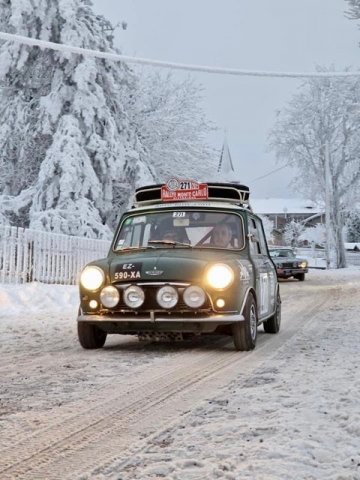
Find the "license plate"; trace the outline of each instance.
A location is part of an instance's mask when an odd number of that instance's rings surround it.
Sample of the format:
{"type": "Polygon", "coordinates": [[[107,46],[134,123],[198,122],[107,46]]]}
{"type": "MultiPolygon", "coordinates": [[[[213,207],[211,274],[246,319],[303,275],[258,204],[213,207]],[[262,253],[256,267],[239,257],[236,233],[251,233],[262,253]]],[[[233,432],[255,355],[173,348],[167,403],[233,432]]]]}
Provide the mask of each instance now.
{"type": "Polygon", "coordinates": [[[118,281],[122,281],[137,280],[141,278],[141,268],[142,264],[137,262],[135,263],[126,263],[118,265],[116,267],[115,271],[113,275],[113,280],[118,281]]]}

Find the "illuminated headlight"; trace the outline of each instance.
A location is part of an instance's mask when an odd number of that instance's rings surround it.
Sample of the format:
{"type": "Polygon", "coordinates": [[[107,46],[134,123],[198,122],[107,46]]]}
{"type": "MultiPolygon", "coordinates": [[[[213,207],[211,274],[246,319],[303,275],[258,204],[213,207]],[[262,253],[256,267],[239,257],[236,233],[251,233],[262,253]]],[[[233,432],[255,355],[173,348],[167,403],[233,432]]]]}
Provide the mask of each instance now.
{"type": "Polygon", "coordinates": [[[298,266],[301,268],[306,268],[307,266],[307,262],[305,261],[301,262],[299,262],[298,266]]]}
{"type": "Polygon", "coordinates": [[[185,289],[185,290],[183,294],[183,299],[187,306],[191,307],[192,308],[199,308],[205,303],[206,297],[205,293],[203,289],[197,286],[190,286],[185,289]]]}
{"type": "Polygon", "coordinates": [[[120,295],[118,290],[113,286],[107,286],[101,290],[100,297],[101,302],[104,307],[110,308],[115,307],[118,303],[120,299],[120,295]]]}
{"type": "Polygon", "coordinates": [[[234,279],[234,273],[232,269],[228,265],[224,264],[216,264],[209,268],[206,274],[206,280],[209,285],[213,288],[219,290],[224,289],[228,287],[233,283],[234,279]]]}
{"type": "Polygon", "coordinates": [[[129,287],[124,291],[123,298],[125,304],[129,307],[133,308],[137,308],[141,306],[144,302],[145,298],[145,294],[143,290],[143,289],[138,286],[134,285],[129,287]]]}
{"type": "Polygon", "coordinates": [[[95,266],[89,266],[85,267],[81,274],[80,278],[80,282],[83,287],[88,290],[96,290],[100,288],[104,282],[105,276],[104,272],[99,268],[95,266]]]}
{"type": "Polygon", "coordinates": [[[170,286],[164,286],[157,291],[156,297],[158,304],[163,308],[170,308],[174,307],[177,303],[179,298],[177,290],[174,287],[170,286]]]}

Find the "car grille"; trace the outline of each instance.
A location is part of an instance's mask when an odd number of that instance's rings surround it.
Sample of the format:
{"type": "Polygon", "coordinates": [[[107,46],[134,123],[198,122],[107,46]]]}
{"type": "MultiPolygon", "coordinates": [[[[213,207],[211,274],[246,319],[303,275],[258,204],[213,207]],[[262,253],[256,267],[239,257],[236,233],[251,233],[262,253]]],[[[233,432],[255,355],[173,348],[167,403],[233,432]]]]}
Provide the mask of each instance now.
{"type": "MultiPolygon", "coordinates": [[[[166,312],[171,311],[187,311],[191,312],[195,311],[184,303],[183,298],[183,292],[186,287],[180,287],[169,282],[161,285],[140,285],[144,291],[145,295],[145,300],[142,306],[138,309],[136,311],[162,311],[166,312]],[[176,288],[179,295],[179,299],[177,304],[173,308],[168,310],[163,308],[157,303],[156,298],[156,294],[159,288],[165,285],[170,285],[176,288]]],[[[134,310],[128,307],[123,301],[122,291],[123,289],[119,287],[120,293],[120,302],[115,308],[110,310],[117,311],[134,311],[134,310]]],[[[204,305],[195,310],[202,310],[202,311],[211,309],[211,305],[210,300],[207,295],[204,305]]],[[[117,287],[119,285],[113,285],[117,287]]]]}
{"type": "Polygon", "coordinates": [[[287,262],[279,264],[279,267],[282,268],[296,268],[298,267],[298,263],[296,262],[287,262]]]}

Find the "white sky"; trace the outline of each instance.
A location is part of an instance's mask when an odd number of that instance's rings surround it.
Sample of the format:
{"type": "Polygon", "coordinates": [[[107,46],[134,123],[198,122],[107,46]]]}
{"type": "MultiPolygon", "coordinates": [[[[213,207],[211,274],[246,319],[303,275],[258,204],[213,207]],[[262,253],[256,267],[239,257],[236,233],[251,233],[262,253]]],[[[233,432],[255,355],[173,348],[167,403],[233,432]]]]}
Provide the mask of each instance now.
{"type": "MultiPolygon", "coordinates": [[[[343,0],[303,0],[299,2],[284,0],[259,0],[252,2],[241,0],[210,1],[205,0],[103,0],[93,0],[96,11],[103,14],[114,23],[125,21],[129,24],[127,30],[118,29],[115,42],[125,54],[167,61],[244,69],[286,71],[314,71],[317,64],[327,66],[334,65],[340,71],[346,66],[359,67],[359,50],[360,33],[355,22],[345,18],[344,12],[349,5],[343,0]]],[[[235,77],[194,73],[194,77],[204,86],[204,108],[209,117],[221,129],[210,138],[212,144],[220,150],[225,128],[234,163],[238,168],[240,180],[249,185],[255,197],[292,197],[298,195],[290,190],[288,183],[294,173],[287,168],[261,180],[255,179],[279,167],[275,161],[273,153],[266,152],[267,134],[274,124],[275,110],[282,108],[301,83],[299,80],[235,77]]],[[[174,75],[179,78],[185,74],[175,71],[174,75]]]]}

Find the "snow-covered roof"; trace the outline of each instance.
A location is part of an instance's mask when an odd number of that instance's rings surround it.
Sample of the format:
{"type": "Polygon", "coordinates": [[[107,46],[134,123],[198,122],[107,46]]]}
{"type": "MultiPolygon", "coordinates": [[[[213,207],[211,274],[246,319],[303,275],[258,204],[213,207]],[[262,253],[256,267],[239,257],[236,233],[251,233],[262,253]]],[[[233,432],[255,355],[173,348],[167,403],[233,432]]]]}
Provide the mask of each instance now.
{"type": "Polygon", "coordinates": [[[323,208],[309,200],[298,198],[250,198],[250,204],[255,214],[282,214],[280,215],[289,214],[309,214],[309,215],[323,212],[323,208]]]}

